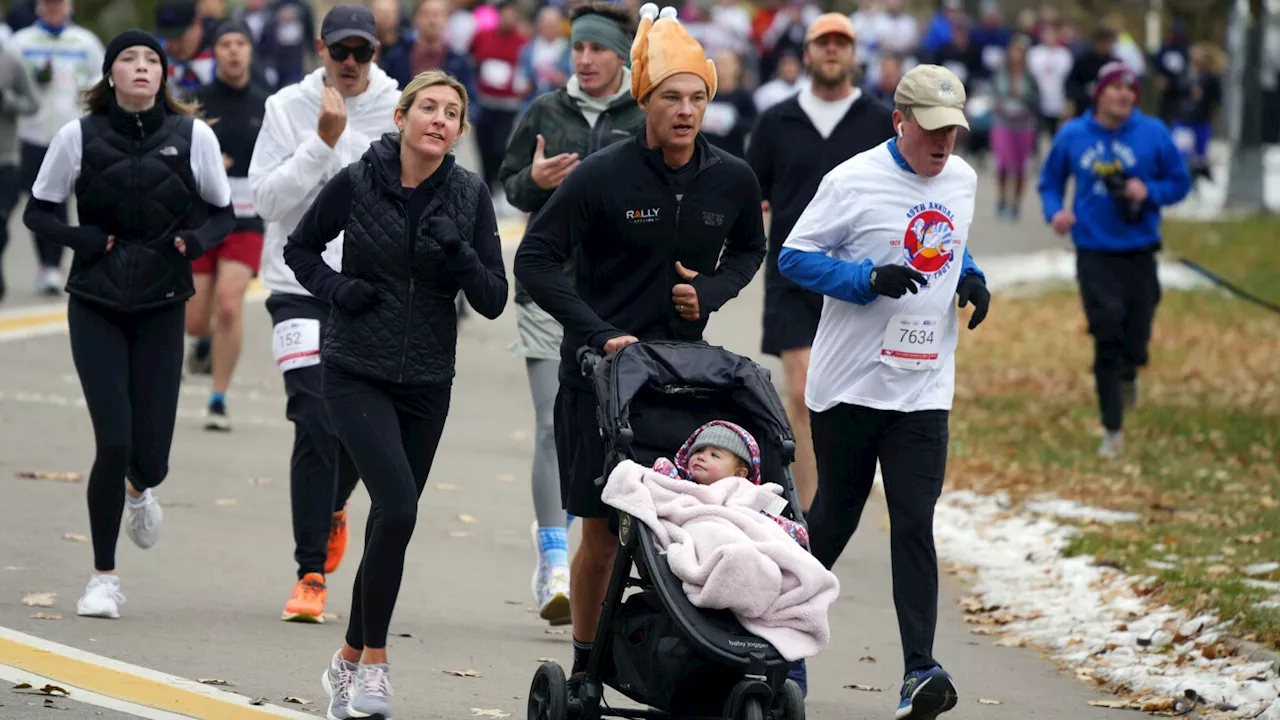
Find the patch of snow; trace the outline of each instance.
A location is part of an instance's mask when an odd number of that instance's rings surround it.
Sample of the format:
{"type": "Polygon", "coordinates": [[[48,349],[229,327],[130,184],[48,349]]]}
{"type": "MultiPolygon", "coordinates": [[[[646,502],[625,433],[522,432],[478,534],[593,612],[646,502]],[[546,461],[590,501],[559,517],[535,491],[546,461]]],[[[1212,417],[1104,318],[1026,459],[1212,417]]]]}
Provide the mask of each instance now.
{"type": "Polygon", "coordinates": [[[1252,662],[1240,657],[1217,657],[1226,626],[1212,615],[1193,616],[1182,610],[1166,606],[1154,607],[1136,589],[1144,580],[1095,564],[1091,557],[1063,557],[1062,551],[1076,530],[1042,514],[1008,508],[1007,499],[964,491],[944,493],[935,513],[935,535],[939,555],[948,562],[976,568],[973,593],[984,608],[998,608],[1006,623],[998,631],[1048,650],[1057,661],[1074,668],[1080,677],[1093,677],[1137,694],[1162,698],[1182,697],[1189,688],[1213,705],[1233,706],[1232,716],[1252,718],[1267,710],[1268,717],[1280,720],[1280,679],[1268,662],[1252,662]]]}
{"type": "Polygon", "coordinates": [[[1272,561],[1252,564],[1241,569],[1247,575],[1254,576],[1271,574],[1280,568],[1280,562],[1276,562],[1272,561]]]}
{"type": "MultiPolygon", "coordinates": [[[[1040,286],[1055,282],[1074,283],[1076,279],[1076,264],[1075,253],[1068,249],[1026,253],[1006,254],[981,258],[981,266],[989,288],[1015,291],[1021,286],[1040,286]]],[[[1209,281],[1199,274],[1179,263],[1161,258],[1158,262],[1158,277],[1163,287],[1183,290],[1198,289],[1210,286],[1209,281]]]]}
{"type": "Polygon", "coordinates": [[[1133,522],[1139,519],[1138,514],[1130,512],[1123,512],[1091,507],[1076,501],[1057,498],[1051,498],[1028,502],[1024,506],[1028,511],[1068,519],[1089,520],[1101,523],[1133,522]]]}
{"type": "Polygon", "coordinates": [[[1249,578],[1241,580],[1242,584],[1252,588],[1274,591],[1280,591],[1280,582],[1272,581],[1260,580],[1249,578]]]}

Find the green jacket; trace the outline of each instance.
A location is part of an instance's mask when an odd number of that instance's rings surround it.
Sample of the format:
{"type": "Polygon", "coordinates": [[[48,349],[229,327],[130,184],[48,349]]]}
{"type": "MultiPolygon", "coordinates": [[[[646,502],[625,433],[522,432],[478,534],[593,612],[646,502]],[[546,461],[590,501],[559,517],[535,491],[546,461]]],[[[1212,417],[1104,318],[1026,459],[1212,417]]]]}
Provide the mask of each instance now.
{"type": "MultiPolygon", "coordinates": [[[[598,117],[594,127],[590,126],[577,101],[563,87],[536,98],[521,117],[513,133],[498,175],[508,201],[521,211],[536,214],[549,199],[554,191],[541,189],[531,179],[530,172],[538,134],[544,137],[544,153],[548,158],[561,153],[577,153],[583,158],[617,141],[633,138],[644,126],[645,114],[629,94],[617,99],[598,117]]],[[[528,296],[517,281],[515,301],[519,303],[530,302],[528,296]]]]}

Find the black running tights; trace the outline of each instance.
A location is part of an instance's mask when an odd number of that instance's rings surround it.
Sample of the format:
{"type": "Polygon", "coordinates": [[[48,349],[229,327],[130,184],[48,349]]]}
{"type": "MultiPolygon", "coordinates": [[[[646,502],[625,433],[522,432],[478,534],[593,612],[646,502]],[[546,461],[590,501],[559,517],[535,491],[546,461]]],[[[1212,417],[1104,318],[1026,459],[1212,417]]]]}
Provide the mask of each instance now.
{"type": "Polygon", "coordinates": [[[335,431],[355,465],[369,493],[372,505],[366,526],[364,552],[355,580],[346,643],[356,649],[386,647],[386,638],[402,578],[406,551],[416,524],[417,507],[441,438],[450,402],[451,386],[407,387],[360,379],[325,368],[325,400],[335,431]]]}
{"type": "Polygon", "coordinates": [[[94,430],[96,453],[88,484],[88,502],[96,571],[115,570],[115,552],[125,500],[125,478],[138,490],[157,486],[166,478],[176,418],[183,358],[184,306],[181,302],[154,309],[122,313],[73,297],[68,302],[68,322],[72,354],[94,430]]]}

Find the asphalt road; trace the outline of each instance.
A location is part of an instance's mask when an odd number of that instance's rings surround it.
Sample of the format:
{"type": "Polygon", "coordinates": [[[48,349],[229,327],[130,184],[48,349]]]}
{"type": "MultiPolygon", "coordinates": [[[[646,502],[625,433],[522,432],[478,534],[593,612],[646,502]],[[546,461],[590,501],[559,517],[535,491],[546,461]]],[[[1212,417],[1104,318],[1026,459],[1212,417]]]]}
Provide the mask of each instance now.
{"type": "MultiPolygon", "coordinates": [[[[91,569],[90,545],[64,536],[88,534],[84,483],[18,479],[17,471],[87,473],[92,461],[92,433],[63,332],[6,340],[4,330],[49,300],[31,297],[34,271],[29,239],[19,225],[18,209],[6,263],[11,296],[0,310],[0,586],[0,627],[188,679],[215,678],[233,682],[235,692],[314,715],[325,698],[317,680],[343,636],[344,620],[300,626],[277,619],[294,581],[287,476],[292,429],[285,420],[283,385],[270,356],[269,317],[259,301],[248,305],[244,354],[229,401],[235,428],[229,435],[203,432],[199,416],[207,395],[207,379],[188,380],[183,390],[170,476],[157,492],[167,516],[162,538],[152,550],[140,551],[122,535],[118,560],[126,601],[119,621],[77,618],[74,605],[91,569]],[[53,608],[26,607],[21,601],[28,592],[56,592],[53,608]],[[284,704],[286,695],[311,700],[313,705],[284,704]],[[62,616],[56,620],[33,619],[36,611],[62,616]]],[[[529,583],[535,556],[528,531],[533,514],[527,476],[532,446],[532,413],[522,363],[505,352],[514,335],[513,311],[492,322],[473,316],[462,326],[452,412],[419,515],[389,645],[398,718],[524,717],[527,687],[540,658],[570,661],[570,637],[548,629],[532,611],[529,583]],[[449,670],[475,670],[477,677],[451,676],[449,670]]],[[[833,645],[810,663],[809,716],[833,720],[892,717],[901,673],[883,502],[869,504],[862,529],[836,568],[844,591],[830,611],[833,645]],[[879,689],[874,692],[846,688],[855,684],[879,689]]],[[[1093,693],[1028,650],[993,647],[989,638],[970,634],[954,601],[965,590],[946,575],[935,656],[955,675],[962,701],[950,718],[1103,718],[1110,712],[1085,705],[1093,693]]],[[[996,225],[990,188],[984,184],[971,243],[976,257],[1058,247],[1039,224],[996,225]]],[[[712,320],[707,339],[744,354],[757,355],[761,296],[759,280],[712,320]]],[[[352,546],[342,567],[330,579],[329,611],[345,618],[368,501],[361,487],[352,501],[352,546]]],[[[0,686],[0,718],[47,718],[43,699],[0,686]]],[[[68,717],[139,718],[79,702],[73,697],[53,701],[68,717]]],[[[5,677],[6,652],[0,644],[0,677],[5,677]]],[[[508,269],[515,246],[507,237],[508,269]]]]}

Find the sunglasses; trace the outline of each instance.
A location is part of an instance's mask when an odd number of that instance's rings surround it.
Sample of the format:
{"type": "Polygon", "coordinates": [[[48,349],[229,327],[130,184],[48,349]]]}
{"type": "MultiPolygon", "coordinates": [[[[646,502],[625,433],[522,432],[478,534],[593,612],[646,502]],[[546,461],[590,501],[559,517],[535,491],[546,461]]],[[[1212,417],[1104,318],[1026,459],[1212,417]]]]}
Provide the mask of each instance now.
{"type": "Polygon", "coordinates": [[[372,59],[375,53],[375,48],[371,45],[365,44],[355,47],[353,47],[338,43],[327,46],[330,57],[337,62],[342,62],[346,61],[348,57],[354,57],[356,62],[362,64],[369,63],[372,59]]]}

